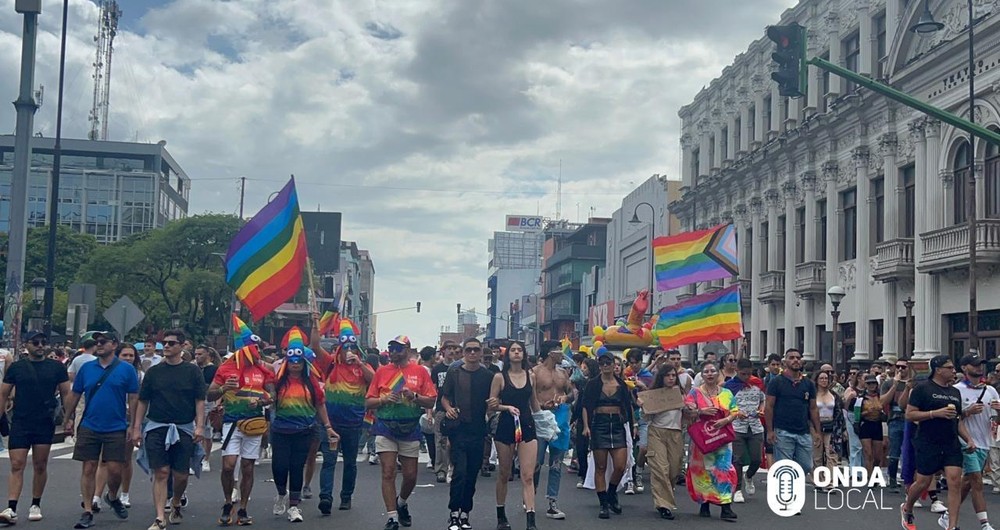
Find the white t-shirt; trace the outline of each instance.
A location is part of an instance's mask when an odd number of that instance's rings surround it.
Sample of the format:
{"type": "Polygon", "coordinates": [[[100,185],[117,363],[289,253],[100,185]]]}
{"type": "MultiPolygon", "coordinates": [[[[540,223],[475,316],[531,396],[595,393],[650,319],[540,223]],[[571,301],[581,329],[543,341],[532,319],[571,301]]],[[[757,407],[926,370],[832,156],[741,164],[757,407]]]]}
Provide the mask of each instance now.
{"type": "Polygon", "coordinates": [[[981,402],[985,405],[985,409],[979,414],[962,419],[970,436],[978,449],[988,449],[992,446],[991,419],[997,413],[990,408],[990,403],[994,401],[1000,401],[1000,394],[991,386],[987,385],[979,388],[967,386],[966,382],[962,381],[953,386],[960,392],[962,399],[962,409],[966,410],[982,398],[981,402]]]}
{"type": "Polygon", "coordinates": [[[79,371],[83,364],[98,359],[95,355],[87,353],[81,353],[74,358],[71,363],[67,371],[72,379],[78,371],[79,371]]]}
{"type": "Polygon", "coordinates": [[[162,360],[162,356],[154,353],[154,356],[149,357],[143,354],[139,358],[144,370],[147,370],[153,366],[159,364],[162,360]]]}

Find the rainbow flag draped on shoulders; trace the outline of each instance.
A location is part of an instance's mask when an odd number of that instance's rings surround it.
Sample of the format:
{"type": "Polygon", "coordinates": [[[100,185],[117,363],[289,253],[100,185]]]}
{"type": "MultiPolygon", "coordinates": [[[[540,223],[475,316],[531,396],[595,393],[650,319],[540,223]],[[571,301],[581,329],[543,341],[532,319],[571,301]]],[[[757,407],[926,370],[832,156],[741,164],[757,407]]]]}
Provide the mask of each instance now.
{"type": "Polygon", "coordinates": [[[266,205],[239,231],[230,244],[226,258],[226,281],[234,290],[237,296],[248,308],[254,321],[258,321],[297,293],[301,285],[303,270],[308,260],[304,228],[300,213],[293,177],[280,191],[276,197],[266,205]]]}
{"type": "Polygon", "coordinates": [[[739,284],[717,291],[696,296],[675,305],[666,307],[661,310],[655,328],[661,344],[664,348],[673,348],[681,345],[730,340],[741,338],[743,333],[739,284]]]}
{"type": "Polygon", "coordinates": [[[653,240],[654,260],[657,289],[661,291],[683,287],[692,283],[728,278],[737,275],[739,271],[736,243],[735,226],[728,224],[709,229],[684,233],[673,236],[660,237],[653,240]]]}

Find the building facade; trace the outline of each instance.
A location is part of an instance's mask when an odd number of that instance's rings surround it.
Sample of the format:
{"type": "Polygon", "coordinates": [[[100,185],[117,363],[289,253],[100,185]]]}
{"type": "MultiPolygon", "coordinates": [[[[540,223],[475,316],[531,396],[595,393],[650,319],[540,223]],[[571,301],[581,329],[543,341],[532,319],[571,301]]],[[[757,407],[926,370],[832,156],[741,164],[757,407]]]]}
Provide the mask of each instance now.
{"type": "MultiPolygon", "coordinates": [[[[63,139],[60,170],[58,222],[80,232],[92,235],[101,243],[112,243],[128,236],[164,226],[167,222],[187,216],[191,180],[166,149],[166,142],[153,144],[63,139]]],[[[32,154],[28,185],[28,228],[46,225],[53,164],[54,138],[32,138],[32,154]]],[[[0,233],[9,231],[11,177],[13,170],[14,135],[0,136],[0,233]]]]}
{"type": "MultiPolygon", "coordinates": [[[[998,147],[978,140],[971,149],[965,133],[810,66],[806,99],[782,98],[769,77],[773,44],[762,37],[682,110],[683,196],[671,206],[687,226],[736,222],[741,253],[739,281],[742,287],[747,344],[754,359],[792,347],[801,348],[807,358],[831,359],[834,349],[829,337],[833,324],[826,291],[837,284],[846,291],[839,320],[840,350],[859,363],[902,352],[911,344],[914,355],[924,357],[944,352],[957,357],[968,351],[969,261],[966,187],[971,171],[976,183],[979,325],[980,349],[988,358],[996,357],[1000,336],[1000,162],[998,147]],[[913,334],[907,341],[904,302],[913,301],[913,334]]],[[[808,28],[808,53],[885,82],[925,102],[967,118],[969,102],[967,9],[965,2],[930,0],[926,5],[945,29],[926,36],[911,32],[926,3],[914,0],[804,0],[781,16],[780,24],[798,23],[808,28]]],[[[997,130],[1000,122],[1000,5],[978,0],[975,34],[976,93],[975,122],[997,130]]]]}
{"type": "Polygon", "coordinates": [[[540,279],[543,236],[540,231],[541,217],[515,216],[507,216],[513,220],[530,219],[531,230],[519,229],[520,224],[511,226],[514,231],[495,232],[489,244],[488,306],[487,313],[489,317],[486,334],[487,340],[510,338],[515,332],[510,320],[514,305],[524,294],[534,292],[540,279]]]}
{"type": "Polygon", "coordinates": [[[592,218],[585,224],[575,226],[564,222],[554,224],[545,230],[545,241],[543,245],[542,292],[541,314],[537,322],[545,337],[554,339],[571,338],[575,348],[587,333],[582,320],[583,276],[591,272],[595,265],[603,266],[606,258],[607,242],[607,230],[610,218],[592,218]]]}

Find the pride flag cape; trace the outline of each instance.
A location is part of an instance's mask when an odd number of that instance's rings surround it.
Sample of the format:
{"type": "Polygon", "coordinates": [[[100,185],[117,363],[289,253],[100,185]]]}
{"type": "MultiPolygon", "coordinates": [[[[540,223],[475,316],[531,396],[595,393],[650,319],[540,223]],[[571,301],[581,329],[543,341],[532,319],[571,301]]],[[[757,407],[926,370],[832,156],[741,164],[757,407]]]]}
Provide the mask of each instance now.
{"type": "Polygon", "coordinates": [[[728,278],[738,274],[738,260],[734,225],[728,224],[709,229],[684,233],[674,236],[655,238],[653,242],[655,273],[658,291],[662,291],[682,287],[693,283],[728,278]]]}
{"type": "Polygon", "coordinates": [[[699,295],[672,306],[668,306],[661,310],[656,327],[657,335],[663,348],[671,348],[682,345],[715,341],[732,340],[743,336],[739,285],[735,285],[716,292],[699,295]]]}
{"type": "Polygon", "coordinates": [[[307,258],[305,234],[300,214],[293,177],[276,196],[241,229],[231,242],[226,257],[226,281],[234,290],[237,296],[248,308],[254,321],[259,320],[296,294],[301,286],[303,271],[307,258]]]}

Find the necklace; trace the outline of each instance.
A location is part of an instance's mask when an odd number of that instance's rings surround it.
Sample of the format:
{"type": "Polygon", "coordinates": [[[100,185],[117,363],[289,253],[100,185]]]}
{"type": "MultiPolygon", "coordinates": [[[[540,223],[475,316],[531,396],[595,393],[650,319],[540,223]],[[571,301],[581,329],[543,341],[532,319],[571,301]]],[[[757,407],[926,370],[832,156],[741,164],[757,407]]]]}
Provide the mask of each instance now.
{"type": "Polygon", "coordinates": [[[704,385],[702,387],[703,392],[705,392],[708,396],[712,397],[716,397],[719,393],[720,389],[717,385],[714,389],[708,389],[710,388],[704,385]]]}

